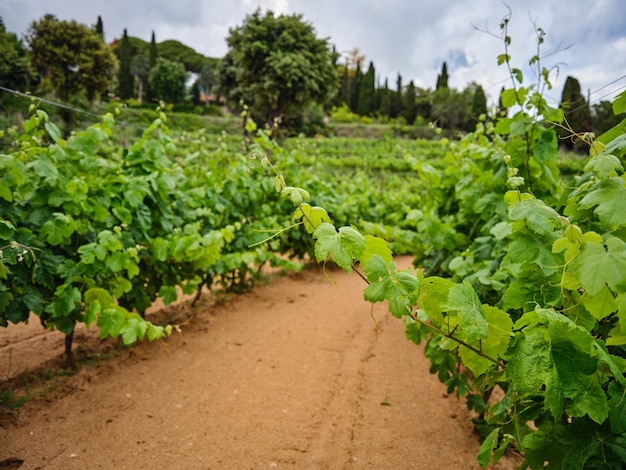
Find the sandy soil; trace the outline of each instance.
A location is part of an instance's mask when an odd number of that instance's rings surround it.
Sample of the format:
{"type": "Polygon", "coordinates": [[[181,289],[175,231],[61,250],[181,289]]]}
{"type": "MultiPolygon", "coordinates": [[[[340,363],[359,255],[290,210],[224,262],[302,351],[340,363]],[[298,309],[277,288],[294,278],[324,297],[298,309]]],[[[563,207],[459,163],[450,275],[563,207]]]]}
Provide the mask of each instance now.
{"type": "MultiPolygon", "coordinates": [[[[0,468],[53,469],[478,469],[474,458],[479,446],[463,401],[445,394],[445,388],[430,374],[421,349],[404,338],[403,324],[378,304],[373,313],[383,331],[378,331],[370,315],[370,305],[362,300],[362,279],[332,270],[333,285],[321,271],[313,270],[277,279],[270,284],[217,304],[208,295],[194,311],[185,303],[169,311],[173,318],[192,315],[168,341],[120,349],[114,341],[98,342],[95,332],[81,330],[76,336],[78,357],[106,351],[116,357],[87,364],[53,390],[0,418],[0,468]]],[[[0,330],[0,381],[43,363],[58,368],[63,339],[59,333],[44,332],[37,324],[0,330]]],[[[511,456],[496,468],[513,469],[517,461],[511,456]]]]}

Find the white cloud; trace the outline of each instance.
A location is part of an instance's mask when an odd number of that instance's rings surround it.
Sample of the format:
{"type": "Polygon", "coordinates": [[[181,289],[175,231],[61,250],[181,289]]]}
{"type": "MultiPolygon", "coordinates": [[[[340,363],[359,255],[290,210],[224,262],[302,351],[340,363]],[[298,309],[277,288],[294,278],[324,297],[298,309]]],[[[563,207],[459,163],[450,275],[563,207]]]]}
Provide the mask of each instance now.
{"type": "MultiPolygon", "coordinates": [[[[506,4],[492,0],[441,0],[434,2],[407,0],[183,0],[110,0],[106,2],[87,2],[83,0],[1,0],[0,12],[9,31],[24,33],[30,22],[52,12],[61,19],[73,19],[90,25],[95,23],[98,15],[102,16],[107,40],[120,37],[125,27],[130,35],[149,40],[154,29],[157,40],[176,39],[211,57],[222,57],[227,49],[225,39],[230,28],[240,25],[246,16],[259,8],[277,13],[299,13],[314,26],[318,35],[329,39],[342,52],[358,47],[366,57],[366,64],[372,60],[382,81],[387,77],[393,88],[399,72],[405,85],[412,79],[417,86],[433,88],[443,61],[447,59],[451,86],[461,88],[473,81],[480,83],[494,100],[508,77],[505,67],[497,67],[496,57],[505,51],[502,40],[473,28],[487,29],[497,37],[501,20],[508,12],[506,4]]],[[[560,99],[561,89],[567,75],[576,77],[584,90],[596,90],[626,73],[626,18],[623,14],[623,0],[506,0],[513,13],[508,32],[512,39],[510,50],[513,64],[523,70],[527,79],[535,79],[527,61],[536,53],[536,39],[533,22],[547,32],[540,53],[548,54],[560,48],[570,47],[546,58],[542,63],[549,68],[557,66],[560,74],[554,77],[554,88],[549,97],[557,103],[560,99]]],[[[615,87],[626,85],[623,78],[615,87]]],[[[594,92],[592,99],[603,94],[594,92]]]]}

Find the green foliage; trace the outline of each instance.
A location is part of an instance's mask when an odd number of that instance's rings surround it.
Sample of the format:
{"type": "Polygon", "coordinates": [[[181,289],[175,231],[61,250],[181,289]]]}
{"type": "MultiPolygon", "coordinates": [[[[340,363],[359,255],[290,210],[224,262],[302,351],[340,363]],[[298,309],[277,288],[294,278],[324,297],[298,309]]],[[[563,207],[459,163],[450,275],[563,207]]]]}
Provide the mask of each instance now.
{"type": "Polygon", "coordinates": [[[203,68],[208,62],[211,66],[215,66],[217,59],[209,59],[191,48],[175,40],[166,40],[158,44],[158,55],[161,57],[174,62],[178,62],[182,63],[188,72],[202,73],[203,68]]]}
{"type": "MultiPolygon", "coordinates": [[[[293,264],[262,247],[249,248],[263,237],[256,229],[276,222],[274,216],[265,214],[271,204],[281,203],[268,183],[249,184],[247,159],[220,142],[210,149],[201,135],[191,138],[185,135],[174,140],[169,134],[163,113],[134,141],[123,147],[114,139],[120,128],[111,115],[104,116],[101,122],[64,140],[44,111],[33,109],[33,115],[24,124],[22,132],[12,131],[16,151],[0,155],[0,326],[27,321],[30,312],[37,314],[45,326],[71,335],[77,322],[98,326],[101,336],[120,337],[126,344],[147,338],[151,340],[170,335],[171,327],[151,324],[140,316],[159,296],[166,305],[177,299],[181,291],[187,295],[196,292],[204,285],[219,284],[239,290],[249,287],[265,263],[287,267],[293,264]]],[[[277,237],[270,248],[282,254],[288,251],[282,242],[289,237],[277,237]]]]}
{"type": "Polygon", "coordinates": [[[275,16],[270,10],[263,16],[258,9],[254,14],[247,16],[242,25],[232,29],[227,39],[229,50],[226,60],[229,65],[220,74],[223,90],[227,91],[230,99],[237,100],[243,99],[250,108],[256,121],[265,123],[273,129],[275,119],[280,118],[287,120],[301,116],[304,109],[312,103],[324,104],[330,100],[336,91],[337,73],[333,63],[333,57],[326,39],[317,39],[312,25],[303,21],[301,15],[285,15],[275,16]],[[232,81],[237,87],[224,87],[224,82],[230,83],[232,81]]]}
{"type": "Polygon", "coordinates": [[[155,65],[151,68],[149,77],[150,89],[157,99],[169,103],[177,103],[184,100],[186,93],[186,89],[187,73],[183,65],[178,62],[172,62],[159,56],[155,65]]]}
{"type": "Polygon", "coordinates": [[[131,70],[132,60],[132,52],[130,46],[129,38],[125,29],[121,40],[116,49],[119,64],[118,75],[118,93],[121,99],[125,100],[132,97],[134,93],[134,85],[133,74],[131,70]]]}
{"type": "Polygon", "coordinates": [[[565,82],[560,103],[560,107],[564,113],[564,118],[566,122],[566,126],[559,129],[558,133],[563,145],[570,150],[584,148],[585,144],[581,142],[577,143],[570,130],[571,129],[577,132],[590,132],[592,129],[592,123],[589,105],[581,93],[581,88],[578,80],[570,76],[568,76],[565,82]]]}
{"type": "Polygon", "coordinates": [[[357,113],[361,115],[373,115],[375,111],[375,71],[373,63],[370,62],[367,72],[365,73],[360,81],[358,89],[358,96],[357,113]]]}
{"type": "Polygon", "coordinates": [[[436,88],[434,89],[437,91],[449,88],[448,83],[449,76],[448,75],[446,62],[443,62],[441,73],[437,76],[436,88]]]}
{"type": "Polygon", "coordinates": [[[30,49],[30,58],[32,66],[44,76],[49,79],[56,93],[62,100],[66,101],[72,96],[84,93],[89,100],[106,93],[110,81],[113,76],[116,65],[116,61],[108,46],[103,43],[100,36],[90,28],[75,21],[59,21],[52,15],[46,15],[42,19],[31,24],[27,38],[30,49]]]}
{"type": "MultiPolygon", "coordinates": [[[[383,239],[364,235],[351,221],[334,222],[334,210],[315,209],[329,218],[308,221],[315,240],[315,256],[318,261],[331,260],[345,270],[357,272],[365,281],[364,299],[371,302],[386,302],[392,315],[405,319],[408,337],[416,342],[426,341],[425,353],[432,363],[431,371],[453,392],[466,397],[468,408],[477,412],[476,427],[484,435],[477,461],[484,467],[497,462],[509,447],[523,455],[522,468],[623,468],[626,463],[626,426],[623,418],[626,364],[626,203],[624,196],[626,175],[621,159],[626,149],[625,129],[619,125],[597,141],[585,134],[583,140],[590,145],[588,163],[573,180],[559,177],[556,131],[550,125],[563,119],[559,111],[549,107],[535,86],[523,87],[521,74],[511,68],[513,87],[502,93],[502,106],[520,108],[513,117],[501,119],[497,124],[479,122],[475,131],[456,143],[445,143],[449,151],[441,161],[409,159],[420,180],[410,188],[416,202],[406,197],[402,201],[408,207],[397,223],[414,228],[417,236],[412,239],[418,270],[396,270],[388,244],[383,239]],[[496,386],[503,392],[502,398],[487,400],[496,386]]],[[[296,220],[312,209],[294,198],[296,220]]],[[[290,179],[274,170],[281,192],[290,179]]],[[[382,224],[369,223],[364,227],[377,230],[382,224]]],[[[310,193],[291,186],[289,193],[310,193]]],[[[509,66],[510,58],[506,53],[500,63],[509,66]]],[[[538,74],[547,80],[548,71],[538,74]]],[[[613,106],[621,112],[623,103],[613,106]]]]}
{"type": "Polygon", "coordinates": [[[23,44],[14,33],[7,32],[4,24],[0,17],[0,82],[3,86],[20,90],[26,90],[33,79],[33,73],[29,66],[26,50],[23,44]]]}

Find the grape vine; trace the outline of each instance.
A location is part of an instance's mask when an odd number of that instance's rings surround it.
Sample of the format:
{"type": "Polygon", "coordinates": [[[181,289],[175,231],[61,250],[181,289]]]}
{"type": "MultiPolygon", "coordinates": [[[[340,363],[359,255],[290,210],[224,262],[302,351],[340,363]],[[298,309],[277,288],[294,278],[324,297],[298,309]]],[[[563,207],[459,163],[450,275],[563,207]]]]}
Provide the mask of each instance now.
{"type": "MultiPolygon", "coordinates": [[[[404,222],[413,226],[418,236],[415,245],[417,270],[397,270],[388,243],[381,237],[365,235],[353,225],[335,226],[327,209],[312,202],[316,194],[292,185],[266,155],[251,155],[272,173],[274,188],[295,206],[291,218],[313,236],[315,258],[320,262],[331,260],[344,270],[357,273],[365,280],[364,299],[370,302],[386,302],[391,313],[405,322],[407,337],[417,343],[426,342],[425,353],[448,392],[466,397],[468,408],[474,411],[482,442],[477,461],[484,467],[497,462],[508,448],[523,455],[523,468],[623,468],[626,462],[626,212],[624,158],[626,151],[626,120],[603,136],[573,135],[590,144],[589,157],[580,175],[563,181],[558,174],[558,143],[554,127],[562,121],[562,111],[549,106],[535,85],[524,87],[521,71],[512,69],[515,87],[504,93],[506,107],[519,109],[512,117],[482,124],[458,143],[450,143],[443,170],[437,171],[428,160],[415,160],[412,165],[422,178],[411,191],[418,194],[419,204],[408,211],[404,222]]],[[[626,93],[622,93],[613,104],[616,115],[626,112],[626,93]]],[[[548,81],[548,70],[539,75],[548,81]]],[[[508,54],[501,62],[508,64],[508,54]]]]}

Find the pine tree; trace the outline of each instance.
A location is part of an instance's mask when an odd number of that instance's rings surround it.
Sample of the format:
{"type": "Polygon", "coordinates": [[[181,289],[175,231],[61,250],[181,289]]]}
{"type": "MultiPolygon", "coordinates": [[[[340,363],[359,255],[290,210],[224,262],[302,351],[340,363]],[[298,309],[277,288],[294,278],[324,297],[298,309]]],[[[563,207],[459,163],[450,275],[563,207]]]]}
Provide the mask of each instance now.
{"type": "Polygon", "coordinates": [[[447,66],[446,62],[444,62],[442,68],[441,74],[437,76],[436,90],[444,89],[448,89],[448,78],[449,78],[447,70],[447,66]]]}
{"type": "Polygon", "coordinates": [[[374,111],[375,99],[375,71],[373,63],[370,61],[368,69],[366,73],[363,77],[359,85],[359,94],[357,106],[357,114],[364,115],[372,115],[374,111]]]}
{"type": "Polygon", "coordinates": [[[95,29],[96,33],[100,36],[103,42],[104,42],[104,35],[103,24],[101,16],[99,15],[97,19],[97,24],[96,22],[95,29]]]}
{"type": "Polygon", "coordinates": [[[118,94],[121,99],[128,99],[133,96],[134,86],[134,78],[131,72],[132,56],[132,52],[126,28],[124,31],[123,36],[116,50],[119,62],[118,81],[118,94]]]}

